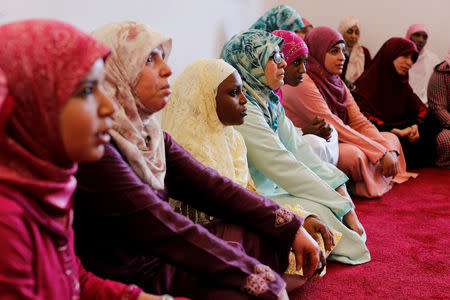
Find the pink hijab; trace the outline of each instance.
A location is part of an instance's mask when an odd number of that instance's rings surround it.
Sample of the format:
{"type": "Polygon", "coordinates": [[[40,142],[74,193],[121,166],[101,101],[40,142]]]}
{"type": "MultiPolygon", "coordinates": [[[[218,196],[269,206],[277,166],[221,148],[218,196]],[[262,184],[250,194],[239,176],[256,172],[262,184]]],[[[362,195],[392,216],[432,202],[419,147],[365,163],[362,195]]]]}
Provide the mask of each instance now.
{"type": "MultiPolygon", "coordinates": [[[[429,33],[428,30],[425,26],[424,24],[416,23],[417,24],[412,24],[408,29],[405,37],[406,39],[410,39],[410,36],[414,33],[421,31],[425,32],[428,36],[429,33]]],[[[420,52],[419,54],[422,54],[424,50],[424,47],[420,52]]]]}
{"type": "Polygon", "coordinates": [[[305,37],[305,41],[309,49],[309,57],[306,64],[307,74],[311,77],[332,113],[338,116],[346,125],[348,120],[347,111],[347,101],[345,85],[339,75],[332,75],[324,67],[326,53],[334,46],[339,43],[344,43],[344,40],[341,34],[332,28],[325,26],[320,26],[309,31],[305,37]]]}
{"type": "Polygon", "coordinates": [[[11,112],[13,108],[14,104],[12,97],[8,95],[7,82],[6,76],[0,68],[0,144],[3,139],[5,134],[5,133],[4,129],[6,124],[7,119],[11,112]]]}
{"type": "Polygon", "coordinates": [[[302,38],[295,33],[291,31],[281,30],[276,30],[271,33],[284,39],[284,42],[281,51],[284,54],[287,65],[291,63],[300,56],[304,54],[308,54],[308,48],[302,38]]]}
{"type": "MultiPolygon", "coordinates": [[[[68,159],[63,146],[59,122],[59,114],[78,84],[84,77],[97,59],[106,57],[109,52],[108,48],[69,24],[53,20],[27,20],[0,26],[0,68],[6,73],[9,92],[14,102],[14,109],[8,113],[4,139],[0,141],[0,183],[18,190],[31,197],[47,208],[51,208],[51,213],[66,214],[71,207],[71,197],[76,185],[74,174],[78,166],[68,159]]],[[[11,105],[0,105],[0,116],[7,117],[4,108],[11,105]]]]}

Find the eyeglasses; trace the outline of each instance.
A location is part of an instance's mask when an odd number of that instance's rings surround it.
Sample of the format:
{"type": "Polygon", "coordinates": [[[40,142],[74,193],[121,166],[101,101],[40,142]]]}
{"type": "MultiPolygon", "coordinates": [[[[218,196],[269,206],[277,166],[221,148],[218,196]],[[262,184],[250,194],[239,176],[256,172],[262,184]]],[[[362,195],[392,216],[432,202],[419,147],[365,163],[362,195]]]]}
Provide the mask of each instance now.
{"type": "Polygon", "coordinates": [[[269,59],[273,59],[276,64],[280,64],[284,58],[284,54],[280,52],[274,52],[269,58],[269,59]]]}

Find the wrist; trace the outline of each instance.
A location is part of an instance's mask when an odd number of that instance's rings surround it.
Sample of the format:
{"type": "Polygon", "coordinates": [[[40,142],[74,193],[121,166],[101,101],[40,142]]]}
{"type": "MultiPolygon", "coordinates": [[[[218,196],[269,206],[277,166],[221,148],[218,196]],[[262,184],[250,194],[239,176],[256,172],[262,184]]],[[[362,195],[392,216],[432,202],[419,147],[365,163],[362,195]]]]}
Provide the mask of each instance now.
{"type": "Polygon", "coordinates": [[[174,299],[171,295],[165,294],[161,296],[161,300],[174,300],[174,299]]]}

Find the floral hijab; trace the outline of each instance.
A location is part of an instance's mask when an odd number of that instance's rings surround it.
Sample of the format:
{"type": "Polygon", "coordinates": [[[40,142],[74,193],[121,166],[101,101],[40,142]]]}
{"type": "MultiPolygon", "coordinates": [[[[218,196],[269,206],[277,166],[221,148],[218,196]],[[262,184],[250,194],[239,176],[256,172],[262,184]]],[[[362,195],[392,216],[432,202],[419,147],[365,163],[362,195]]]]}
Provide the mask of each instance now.
{"type": "Polygon", "coordinates": [[[199,161],[203,164],[216,170],[222,175],[229,178],[246,188],[250,178],[246,156],[247,150],[242,137],[232,126],[226,126],[220,121],[216,111],[216,98],[218,86],[229,76],[236,71],[233,67],[221,59],[200,59],[186,68],[171,85],[172,91],[168,104],[163,110],[162,127],[167,132],[199,161]]]}
{"type": "Polygon", "coordinates": [[[154,49],[161,45],[167,61],[171,48],[171,39],[153,30],[146,25],[133,22],[120,22],[106,25],[92,32],[92,36],[101,41],[112,48],[112,52],[106,64],[106,76],[105,89],[107,94],[118,103],[119,107],[114,115],[113,130],[111,130],[111,136],[137,175],[146,183],[156,190],[163,189],[166,170],[165,152],[163,134],[158,122],[154,116],[146,109],[135,92],[134,88],[139,80],[140,74],[146,64],[147,58],[154,49]]]}
{"type": "Polygon", "coordinates": [[[301,29],[305,27],[305,26],[299,13],[292,8],[286,5],[281,5],[271,9],[267,12],[256,21],[249,29],[258,29],[263,30],[269,32],[276,30],[281,30],[296,31],[301,29]]]}
{"type": "MultiPolygon", "coordinates": [[[[86,76],[95,61],[108,55],[109,50],[106,46],[69,24],[54,20],[37,19],[11,23],[0,26],[0,67],[7,77],[9,97],[0,107],[0,116],[4,121],[7,116],[7,121],[3,139],[0,140],[0,183],[13,187],[36,200],[40,208],[44,208],[51,214],[66,215],[71,208],[71,197],[76,186],[75,174],[77,166],[66,154],[61,135],[59,115],[80,81],[86,76]],[[12,110],[11,103],[15,103],[12,110]]],[[[28,202],[23,204],[30,206],[28,202]]]]}
{"type": "Polygon", "coordinates": [[[223,59],[237,69],[243,81],[243,91],[248,101],[260,108],[268,125],[275,131],[278,129],[278,116],[283,113],[283,109],[279,101],[279,97],[270,89],[264,71],[268,60],[277,45],[281,50],[283,43],[283,39],[268,32],[260,30],[249,30],[240,33],[232,37],[224,46],[222,51],[223,59]]]}

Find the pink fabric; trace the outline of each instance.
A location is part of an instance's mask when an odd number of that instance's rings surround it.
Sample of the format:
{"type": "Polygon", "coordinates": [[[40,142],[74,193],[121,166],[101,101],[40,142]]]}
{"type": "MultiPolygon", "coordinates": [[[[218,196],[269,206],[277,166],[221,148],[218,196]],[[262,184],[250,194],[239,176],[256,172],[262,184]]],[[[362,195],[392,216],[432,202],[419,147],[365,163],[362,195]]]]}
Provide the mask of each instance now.
{"type": "Polygon", "coordinates": [[[86,271],[75,256],[73,241],[73,232],[70,226],[71,220],[62,225],[55,218],[51,219],[37,206],[35,202],[17,191],[0,184],[0,240],[3,241],[0,250],[0,294],[2,299],[19,300],[42,300],[81,299],[85,300],[108,299],[121,300],[126,293],[129,300],[135,300],[142,291],[136,287],[130,288],[123,284],[101,279],[86,271]]]}
{"type": "Polygon", "coordinates": [[[357,195],[370,198],[379,197],[390,189],[391,178],[386,179],[381,174],[379,161],[386,151],[395,151],[399,154],[398,158],[400,166],[400,171],[393,181],[399,183],[404,182],[407,178],[416,176],[416,174],[406,172],[406,166],[404,156],[398,140],[395,136],[385,135],[379,132],[376,127],[363,116],[349,91],[346,92],[347,111],[349,123],[345,124],[337,115],[333,114],[324,100],[313,80],[307,74],[302,84],[296,87],[286,86],[282,87],[284,98],[284,107],[287,115],[296,127],[304,127],[314,116],[321,116],[337,130],[339,138],[339,153],[338,168],[345,172],[353,181],[351,191],[357,195]]]}
{"type": "Polygon", "coordinates": [[[313,26],[312,25],[309,21],[304,18],[302,18],[302,22],[304,23],[305,27],[309,26],[313,26]]]}
{"type": "MultiPolygon", "coordinates": [[[[417,24],[412,24],[408,29],[405,38],[409,40],[411,35],[416,32],[422,31],[426,33],[428,35],[429,33],[427,29],[424,24],[416,23],[417,24]]],[[[424,47],[420,52],[419,54],[422,54],[424,50],[424,47]]]]}
{"type": "Polygon", "coordinates": [[[305,40],[310,52],[308,60],[306,64],[307,74],[312,78],[332,113],[336,115],[347,124],[348,120],[346,105],[347,107],[346,87],[339,75],[332,75],[324,67],[326,53],[339,42],[345,43],[342,35],[332,28],[325,26],[320,26],[313,29],[306,34],[305,40]]]}
{"type": "MultiPolygon", "coordinates": [[[[126,285],[100,279],[85,271],[75,256],[73,242],[71,198],[76,182],[73,175],[77,167],[65,154],[59,127],[59,114],[77,85],[81,81],[97,59],[104,57],[109,53],[109,49],[86,34],[66,23],[50,20],[28,20],[0,26],[0,66],[7,76],[9,93],[14,99],[15,108],[8,116],[4,140],[0,141],[0,241],[0,294],[3,299],[29,299],[46,300],[69,299],[121,299],[126,293],[129,299],[136,299],[141,292],[139,288],[130,289],[126,285]]],[[[0,115],[6,115],[2,105],[0,115]]]]}
{"type": "Polygon", "coordinates": [[[6,76],[0,68],[0,144],[3,139],[5,135],[5,131],[4,130],[6,123],[7,119],[12,111],[14,104],[13,100],[11,96],[7,94],[8,89],[7,88],[7,81],[6,76]]]}
{"type": "Polygon", "coordinates": [[[57,210],[68,211],[71,207],[70,198],[76,185],[73,175],[76,170],[76,165],[68,159],[65,153],[59,128],[59,113],[78,84],[98,58],[105,57],[109,51],[107,47],[70,25],[62,22],[43,20],[31,20],[7,24],[0,27],[0,68],[7,74],[9,93],[14,97],[15,107],[7,121],[5,143],[0,154],[0,181],[17,187],[57,210]]]}
{"type": "Polygon", "coordinates": [[[298,58],[300,56],[304,54],[308,54],[308,49],[303,39],[293,32],[284,30],[276,30],[271,33],[284,39],[284,42],[281,51],[284,54],[287,65],[288,65],[298,58]]]}

